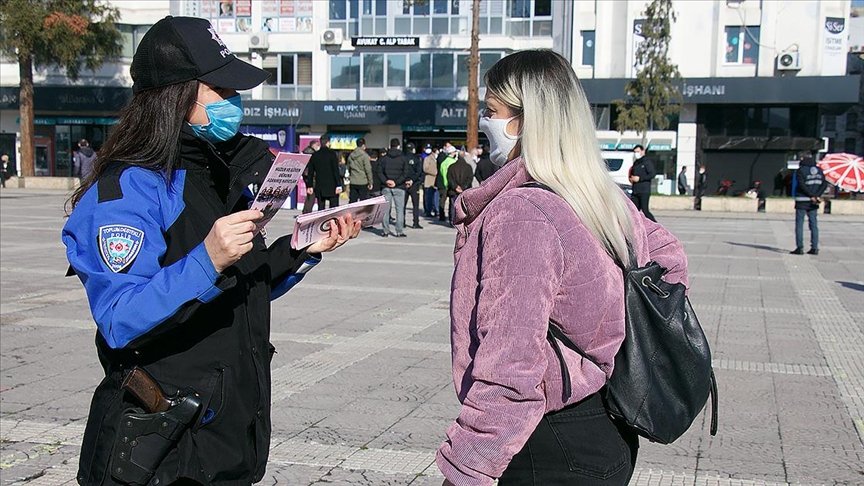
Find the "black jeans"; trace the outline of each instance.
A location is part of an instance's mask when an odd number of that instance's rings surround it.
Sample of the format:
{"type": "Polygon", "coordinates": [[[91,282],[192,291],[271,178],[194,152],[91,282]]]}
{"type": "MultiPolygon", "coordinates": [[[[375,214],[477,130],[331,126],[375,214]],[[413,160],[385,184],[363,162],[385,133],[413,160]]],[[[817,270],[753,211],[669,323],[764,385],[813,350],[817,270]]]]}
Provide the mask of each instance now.
{"type": "Polygon", "coordinates": [[[632,199],[637,208],[649,219],[655,222],[657,221],[650,211],[649,206],[650,193],[632,193],[632,199]]]}
{"type": "Polygon", "coordinates": [[[545,415],[521,451],[516,454],[499,480],[499,486],[596,486],[627,485],[634,471],[638,448],[638,437],[631,429],[619,427],[608,415],[599,395],[595,393],[581,402],[545,415]]]}
{"type": "Polygon", "coordinates": [[[328,196],[324,196],[316,192],[315,196],[318,201],[318,210],[322,210],[325,209],[325,201],[328,208],[333,208],[339,206],[339,195],[328,196]]]}
{"type": "MultiPolygon", "coordinates": [[[[407,203],[410,197],[412,202],[413,220],[413,225],[419,226],[419,202],[420,198],[419,193],[419,185],[414,184],[410,189],[406,190],[404,208],[407,213],[407,203]]],[[[405,219],[407,223],[407,218],[405,218],[405,219]]]]}
{"type": "Polygon", "coordinates": [[[364,200],[369,198],[369,192],[368,185],[364,184],[350,184],[349,203],[352,203],[360,200],[364,200]]]}

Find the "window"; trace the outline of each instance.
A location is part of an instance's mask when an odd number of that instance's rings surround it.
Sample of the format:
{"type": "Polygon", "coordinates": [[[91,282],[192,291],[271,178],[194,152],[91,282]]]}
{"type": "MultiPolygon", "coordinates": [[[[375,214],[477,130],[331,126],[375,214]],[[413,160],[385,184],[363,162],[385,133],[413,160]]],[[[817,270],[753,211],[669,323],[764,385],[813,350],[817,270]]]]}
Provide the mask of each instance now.
{"type": "Polygon", "coordinates": [[[123,24],[118,24],[117,27],[121,34],[122,42],[123,45],[120,56],[124,58],[132,58],[144,34],[149,30],[150,26],[148,25],[138,26],[123,24]]]}
{"type": "Polygon", "coordinates": [[[856,154],[860,152],[857,151],[857,146],[856,139],[851,137],[845,139],[844,144],[844,152],[852,154],[856,154]]]}
{"type": "Polygon", "coordinates": [[[771,107],[769,113],[769,136],[789,136],[790,120],[790,109],[787,107],[771,107]]]}
{"type": "Polygon", "coordinates": [[[454,73],[453,54],[447,53],[435,53],[432,57],[432,88],[454,88],[454,73]]]}
{"type": "Polygon", "coordinates": [[[849,111],[846,115],[846,131],[857,131],[858,118],[857,113],[853,111],[849,111]]]}
{"type": "Polygon", "coordinates": [[[430,87],[430,61],[431,55],[429,54],[413,53],[415,54],[410,54],[410,79],[409,86],[413,88],[426,88],[430,87]]]}
{"type": "Polygon", "coordinates": [[[730,26],[725,28],[726,38],[725,62],[732,64],[757,64],[758,60],[759,40],[760,28],[756,26],[740,27],[742,26],[730,26]]]}
{"type": "Polygon", "coordinates": [[[403,54],[387,54],[387,83],[388,87],[405,87],[406,83],[406,56],[403,54]]]}
{"type": "Polygon", "coordinates": [[[360,66],[359,57],[351,56],[331,56],[331,89],[357,89],[360,85],[360,66]]]}
{"type": "Polygon", "coordinates": [[[361,8],[367,5],[360,5],[360,0],[329,0],[329,23],[328,28],[341,28],[347,37],[352,37],[357,35],[358,31],[358,19],[361,12],[361,8]]]}
{"type": "Polygon", "coordinates": [[[489,68],[491,68],[497,61],[501,59],[501,53],[481,53],[480,56],[479,77],[479,87],[485,87],[485,75],[489,68]]]}
{"type": "Polygon", "coordinates": [[[826,115],[824,118],[825,121],[824,126],[824,130],[827,131],[836,131],[836,118],[838,117],[831,115],[826,115]]]}
{"type": "Polygon", "coordinates": [[[456,71],[456,77],[457,87],[468,87],[469,81],[469,56],[466,54],[457,54],[456,71]]]}
{"type": "Polygon", "coordinates": [[[582,66],[594,66],[595,58],[595,31],[582,31],[582,66]]]}
{"type": "Polygon", "coordinates": [[[384,87],[384,54],[363,54],[363,87],[384,87]]]}
{"type": "Polygon", "coordinates": [[[769,109],[762,107],[747,108],[747,133],[751,136],[768,136],[768,117],[769,109]]]}
{"type": "Polygon", "coordinates": [[[306,100],[311,99],[312,71],[311,53],[301,53],[299,54],[281,54],[273,58],[268,57],[265,61],[263,69],[269,72],[271,76],[264,82],[263,93],[264,99],[277,99],[306,100]]]}
{"type": "Polygon", "coordinates": [[[362,0],[362,8],[360,22],[360,35],[387,35],[387,0],[362,0]]]}
{"type": "MultiPolygon", "coordinates": [[[[507,34],[516,37],[550,37],[552,34],[552,4],[551,0],[507,0],[507,5],[506,12],[508,16],[507,29],[507,34]]],[[[491,21],[488,27],[494,32],[491,21]]],[[[481,20],[481,29],[483,23],[481,20]]]]}

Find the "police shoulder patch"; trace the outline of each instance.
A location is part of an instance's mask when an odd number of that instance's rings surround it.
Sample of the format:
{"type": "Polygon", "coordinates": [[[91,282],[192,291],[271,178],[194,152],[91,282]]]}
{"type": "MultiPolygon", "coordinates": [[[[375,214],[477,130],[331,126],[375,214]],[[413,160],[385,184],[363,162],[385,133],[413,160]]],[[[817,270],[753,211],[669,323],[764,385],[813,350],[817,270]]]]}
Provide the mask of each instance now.
{"type": "Polygon", "coordinates": [[[129,266],[139,254],[144,238],[144,231],[127,225],[117,224],[99,227],[98,239],[99,251],[104,262],[110,270],[116,273],[120,272],[129,266]]]}

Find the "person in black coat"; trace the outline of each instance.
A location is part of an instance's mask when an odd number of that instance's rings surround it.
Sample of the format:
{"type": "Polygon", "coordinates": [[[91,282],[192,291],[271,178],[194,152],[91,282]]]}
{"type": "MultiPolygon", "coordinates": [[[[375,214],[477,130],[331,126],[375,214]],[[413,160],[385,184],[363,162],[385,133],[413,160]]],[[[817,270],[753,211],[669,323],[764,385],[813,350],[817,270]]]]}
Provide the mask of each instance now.
{"type": "Polygon", "coordinates": [[[327,134],[320,136],[321,148],[311,156],[307,168],[307,176],[311,186],[307,188],[307,195],[314,195],[319,202],[319,210],[324,209],[325,201],[330,208],[339,206],[339,195],[342,190],[342,178],[339,167],[339,159],[335,151],[330,148],[330,138],[327,134]]]}
{"type": "Polygon", "coordinates": [[[478,182],[482,184],[487,179],[493,175],[497,171],[498,167],[492,163],[489,154],[488,146],[483,146],[479,155],[475,176],[478,182]]]}
{"type": "Polygon", "coordinates": [[[447,172],[447,192],[450,202],[449,213],[451,216],[455,214],[453,211],[456,198],[466,190],[471,188],[474,177],[474,171],[463,156],[459,155],[454,163],[449,168],[447,172]]]}
{"type": "Polygon", "coordinates": [[[412,200],[413,222],[412,229],[424,229],[419,223],[419,209],[420,203],[419,190],[422,185],[424,175],[423,168],[423,159],[416,154],[416,145],[410,142],[406,144],[406,150],[404,154],[408,160],[408,174],[409,178],[406,182],[405,208],[407,211],[407,202],[409,198],[412,200]]]}
{"type": "Polygon", "coordinates": [[[796,219],[795,226],[796,248],[789,253],[799,255],[804,253],[803,249],[804,241],[803,229],[805,214],[808,220],[811,239],[811,248],[807,253],[813,255],[819,255],[819,236],[817,216],[821,201],[821,197],[828,185],[823,172],[813,158],[805,155],[800,158],[799,167],[793,174],[791,193],[795,201],[796,219]]]}
{"type": "Polygon", "coordinates": [[[649,203],[651,192],[651,181],[656,175],[656,171],[652,160],[646,156],[646,151],[642,145],[636,145],[633,150],[636,157],[630,175],[630,181],[632,185],[632,194],[633,202],[644,215],[651,220],[657,222],[649,208],[649,203]]]}

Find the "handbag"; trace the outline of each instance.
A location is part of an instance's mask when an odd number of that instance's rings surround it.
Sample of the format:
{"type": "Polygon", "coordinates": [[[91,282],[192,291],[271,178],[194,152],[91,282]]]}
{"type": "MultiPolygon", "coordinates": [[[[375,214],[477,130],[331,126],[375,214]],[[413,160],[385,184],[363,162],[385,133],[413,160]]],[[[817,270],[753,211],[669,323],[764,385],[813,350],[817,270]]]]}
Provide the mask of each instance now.
{"type": "MultiPolygon", "coordinates": [[[[654,261],[639,267],[634,252],[628,244],[631,267],[627,268],[620,261],[616,260],[624,275],[625,337],[615,357],[615,366],[601,393],[607,410],[614,419],[633,429],[640,435],[654,442],[669,445],[686,432],[711,397],[711,413],[710,434],[716,435],[718,423],[717,410],[717,387],[712,365],[709,345],[682,284],[671,284],[660,279],[667,271],[654,261]]],[[[571,383],[568,370],[558,342],[563,344],[600,368],[600,364],[565,335],[560,324],[550,318],[547,336],[560,362],[563,376],[565,402],[571,395],[571,383]]],[[[546,186],[534,182],[532,186],[552,190],[546,186]]]]}

